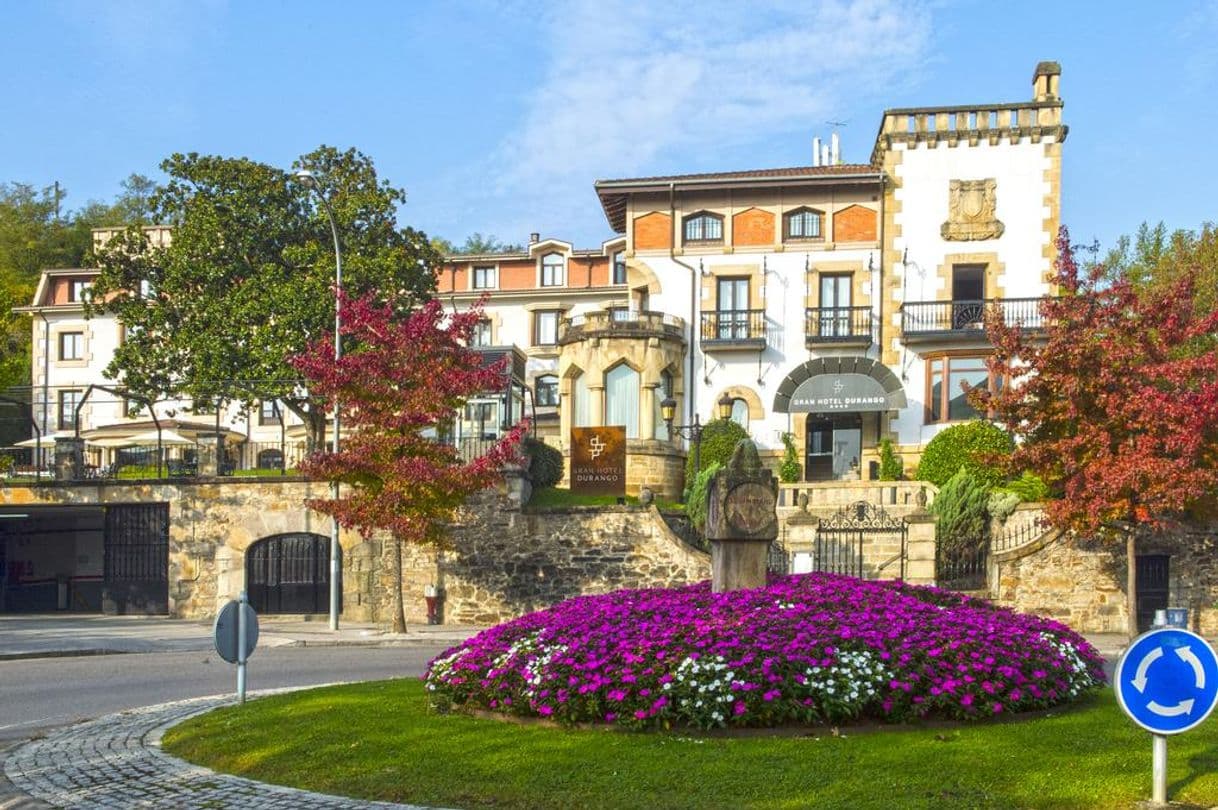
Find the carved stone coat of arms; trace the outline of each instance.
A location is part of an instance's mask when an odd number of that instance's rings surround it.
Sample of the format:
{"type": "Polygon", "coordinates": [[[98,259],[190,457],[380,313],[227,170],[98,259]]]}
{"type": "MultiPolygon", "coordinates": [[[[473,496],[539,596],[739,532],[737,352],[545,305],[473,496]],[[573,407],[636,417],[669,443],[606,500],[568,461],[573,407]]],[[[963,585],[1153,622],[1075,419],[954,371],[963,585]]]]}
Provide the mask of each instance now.
{"type": "Polygon", "coordinates": [[[981,180],[951,180],[949,187],[949,219],[940,226],[942,239],[953,241],[967,241],[999,238],[1006,228],[996,217],[996,179],[989,178],[981,180]]]}

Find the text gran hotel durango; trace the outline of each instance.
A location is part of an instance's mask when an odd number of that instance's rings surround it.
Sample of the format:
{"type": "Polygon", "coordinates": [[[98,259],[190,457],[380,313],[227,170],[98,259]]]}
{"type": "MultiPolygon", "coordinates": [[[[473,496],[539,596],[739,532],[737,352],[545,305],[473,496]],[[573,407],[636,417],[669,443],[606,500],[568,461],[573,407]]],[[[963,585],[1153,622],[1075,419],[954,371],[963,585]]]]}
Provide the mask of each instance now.
{"type": "MultiPolygon", "coordinates": [[[[679,401],[678,422],[714,419],[720,399],[732,400],[732,415],[764,450],[779,453],[783,432],[793,433],[807,480],[868,479],[881,437],[891,437],[909,467],[929,438],[951,422],[977,417],[963,396],[965,387],[992,384],[983,361],[991,349],[982,324],[985,309],[996,306],[1029,329],[1040,325],[1036,299],[1049,293],[1060,211],[1061,146],[1065,138],[1057,63],[1042,62],[1034,69],[1031,101],[886,110],[868,163],[840,163],[835,142],[815,145],[811,166],[597,181],[595,186],[609,224],[620,236],[593,250],[575,250],[566,242],[533,238],[523,254],[453,257],[439,280],[441,292],[460,307],[487,294],[487,317],[479,342],[515,348],[536,408],[540,435],[563,448],[573,426],[625,425],[629,439],[628,486],[678,493],[682,452],[668,436],[658,405],[668,395],[679,401]]],[[[491,399],[468,408],[461,426],[465,436],[494,434],[501,402],[491,399]]]]}

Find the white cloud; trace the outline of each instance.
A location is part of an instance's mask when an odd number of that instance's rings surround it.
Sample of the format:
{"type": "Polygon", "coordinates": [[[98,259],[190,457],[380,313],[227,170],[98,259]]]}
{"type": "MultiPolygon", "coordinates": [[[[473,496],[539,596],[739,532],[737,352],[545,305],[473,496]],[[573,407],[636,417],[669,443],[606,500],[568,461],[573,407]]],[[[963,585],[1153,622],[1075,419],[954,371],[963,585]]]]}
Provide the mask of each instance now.
{"type": "Polygon", "coordinates": [[[508,135],[481,174],[492,181],[481,192],[512,201],[517,220],[494,225],[506,234],[548,226],[557,234],[574,219],[589,223],[585,210],[596,206],[590,183],[597,178],[646,174],[764,167],[775,163],[762,157],[752,166],[723,165],[715,155],[786,132],[811,136],[825,131],[825,119],[885,97],[926,60],[930,33],[929,9],[913,0],[869,0],[815,4],[787,2],[762,6],[750,3],[666,2],[607,3],[584,0],[549,10],[543,22],[544,37],[536,52],[548,58],[543,81],[529,100],[521,127],[508,135]]]}

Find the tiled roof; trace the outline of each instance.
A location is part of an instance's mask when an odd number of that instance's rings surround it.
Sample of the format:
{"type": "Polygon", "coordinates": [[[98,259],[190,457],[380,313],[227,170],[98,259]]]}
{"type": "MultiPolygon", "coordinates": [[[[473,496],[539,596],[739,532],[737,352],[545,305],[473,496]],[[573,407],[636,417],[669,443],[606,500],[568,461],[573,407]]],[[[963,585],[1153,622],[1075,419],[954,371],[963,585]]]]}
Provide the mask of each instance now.
{"type": "Polygon", "coordinates": [[[747,184],[758,181],[812,181],[851,177],[878,177],[881,170],[870,164],[839,164],[824,166],[807,166],[693,174],[598,180],[595,187],[610,225],[617,233],[625,232],[626,197],[630,192],[656,190],[665,184],[747,184]]]}

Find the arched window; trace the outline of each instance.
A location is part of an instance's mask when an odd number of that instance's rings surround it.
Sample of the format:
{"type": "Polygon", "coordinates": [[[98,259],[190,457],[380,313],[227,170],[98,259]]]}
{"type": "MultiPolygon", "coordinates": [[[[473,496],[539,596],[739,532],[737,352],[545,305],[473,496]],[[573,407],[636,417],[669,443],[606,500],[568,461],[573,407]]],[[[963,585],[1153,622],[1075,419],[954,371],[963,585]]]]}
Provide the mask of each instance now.
{"type": "Polygon", "coordinates": [[[723,243],[723,217],[707,212],[699,212],[684,218],[684,242],[689,243],[723,243]]]}
{"type": "Polygon", "coordinates": [[[823,239],[823,216],[822,212],[809,208],[798,208],[784,215],[784,240],[816,240],[823,239]]]}
{"type": "Polygon", "coordinates": [[[542,258],[541,275],[541,286],[563,286],[565,262],[564,257],[559,253],[554,252],[545,254],[542,258]]]}
{"type": "Polygon", "coordinates": [[[536,386],[535,390],[536,406],[558,406],[558,378],[553,375],[543,375],[536,378],[536,386]]]}
{"type": "Polygon", "coordinates": [[[748,403],[743,399],[737,397],[732,400],[732,409],[730,419],[738,424],[747,431],[749,427],[750,416],[748,403]]]}
{"type": "Polygon", "coordinates": [[[591,403],[590,394],[587,383],[587,374],[581,373],[571,380],[571,403],[572,425],[578,427],[585,427],[592,426],[591,413],[591,403]]]}
{"type": "Polygon", "coordinates": [[[627,438],[639,438],[639,399],[640,377],[639,373],[623,362],[605,374],[605,425],[625,425],[627,438]]]}

